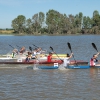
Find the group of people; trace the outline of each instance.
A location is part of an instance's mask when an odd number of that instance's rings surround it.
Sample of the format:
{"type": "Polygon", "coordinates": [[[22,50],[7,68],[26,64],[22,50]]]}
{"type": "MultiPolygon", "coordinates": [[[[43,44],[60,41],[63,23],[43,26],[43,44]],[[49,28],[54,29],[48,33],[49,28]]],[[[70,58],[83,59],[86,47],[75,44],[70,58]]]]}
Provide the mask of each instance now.
{"type": "MultiPolygon", "coordinates": [[[[39,56],[42,52],[43,51],[42,48],[36,48],[32,51],[28,51],[27,54],[26,60],[28,63],[30,59],[36,59],[38,54],[39,56]]],[[[97,61],[97,57],[98,57],[100,53],[96,53],[98,54],[94,54],[92,58],[90,60],[90,66],[100,66],[100,64],[97,63],[100,62],[98,59],[97,61]]],[[[66,57],[63,59],[63,63],[64,67],[67,67],[70,63],[71,65],[70,58],[74,57],[73,56],[73,53],[69,54],[71,55],[67,54],[66,53],[66,57]]],[[[14,49],[12,53],[12,57],[15,57],[19,52],[19,54],[23,54],[26,50],[27,49],[23,46],[19,51],[16,49],[14,49]]],[[[52,60],[52,55],[56,52],[49,52],[48,56],[47,57],[47,62],[51,62],[52,60]]]]}
{"type": "MultiPolygon", "coordinates": [[[[96,59],[98,58],[96,57],[98,57],[100,53],[98,52],[97,54],[93,54],[93,56],[90,60],[90,66],[100,66],[100,63],[99,65],[100,61],[96,59]]],[[[70,55],[67,53],[65,58],[63,60],[63,66],[66,67],[67,67],[71,64],[70,59],[71,58],[73,57],[73,53],[70,54],[70,55]]],[[[52,54],[54,54],[50,52],[47,58],[47,61],[50,62],[52,58],[52,54]]],[[[77,63],[77,62],[76,61],[76,63],[77,63]]]]}
{"type": "Polygon", "coordinates": [[[12,54],[12,58],[16,57],[17,54],[23,54],[26,50],[26,49],[23,45],[23,48],[22,46],[20,50],[19,50],[15,48],[14,50],[13,48],[12,54]]]}

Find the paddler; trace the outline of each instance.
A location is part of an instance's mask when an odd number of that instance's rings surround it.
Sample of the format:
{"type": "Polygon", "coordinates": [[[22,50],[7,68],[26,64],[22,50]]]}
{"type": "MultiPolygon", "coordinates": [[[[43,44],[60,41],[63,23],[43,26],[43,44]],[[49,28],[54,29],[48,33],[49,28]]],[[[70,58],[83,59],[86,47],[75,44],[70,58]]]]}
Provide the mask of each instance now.
{"type": "Polygon", "coordinates": [[[29,51],[26,59],[26,62],[29,62],[32,58],[32,53],[30,52],[29,51]]]}
{"type": "Polygon", "coordinates": [[[100,62],[98,59],[97,61],[97,58],[100,53],[98,52],[97,54],[93,54],[93,56],[90,60],[90,66],[100,66],[100,64],[97,63],[100,62]]]}
{"type": "Polygon", "coordinates": [[[70,64],[72,64],[70,62],[70,58],[72,58],[73,54],[72,52],[69,56],[68,52],[66,55],[66,59],[65,57],[63,61],[63,66],[66,67],[70,64]]]}
{"type": "Polygon", "coordinates": [[[16,57],[17,53],[18,55],[18,50],[17,49],[13,49],[12,54],[12,58],[16,57]]]}
{"type": "Polygon", "coordinates": [[[49,55],[47,57],[47,62],[51,62],[52,58],[53,52],[49,52],[49,55]]]}
{"type": "Polygon", "coordinates": [[[19,52],[22,54],[26,51],[26,48],[23,46],[20,50],[19,52]]]}

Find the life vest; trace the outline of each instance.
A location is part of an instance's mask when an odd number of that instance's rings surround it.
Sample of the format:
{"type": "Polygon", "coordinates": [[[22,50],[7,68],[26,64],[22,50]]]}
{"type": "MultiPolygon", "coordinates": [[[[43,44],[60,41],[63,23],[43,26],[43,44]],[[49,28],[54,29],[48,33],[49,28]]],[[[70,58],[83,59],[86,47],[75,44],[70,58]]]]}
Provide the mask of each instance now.
{"type": "Polygon", "coordinates": [[[96,62],[98,62],[98,60],[96,59],[91,58],[90,62],[90,66],[95,66],[96,62]]]}
{"type": "Polygon", "coordinates": [[[91,58],[90,62],[90,66],[94,66],[95,64],[93,58],[91,58]]]}
{"type": "Polygon", "coordinates": [[[47,62],[51,62],[52,57],[53,56],[49,55],[47,57],[47,62]]]}

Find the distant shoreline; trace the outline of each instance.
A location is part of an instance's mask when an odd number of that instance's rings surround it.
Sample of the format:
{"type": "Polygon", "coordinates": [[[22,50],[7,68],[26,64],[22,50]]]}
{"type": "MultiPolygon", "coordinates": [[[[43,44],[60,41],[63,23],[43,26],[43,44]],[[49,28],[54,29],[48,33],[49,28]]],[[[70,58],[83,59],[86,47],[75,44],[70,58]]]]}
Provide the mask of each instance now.
{"type": "Polygon", "coordinates": [[[21,34],[14,33],[14,30],[0,30],[0,35],[7,35],[20,36],[73,36],[86,35],[100,35],[98,34],[92,34],[86,33],[88,34],[84,33],[86,34],[79,33],[73,34],[38,34],[40,33],[36,34],[23,34],[25,33],[21,34]]]}

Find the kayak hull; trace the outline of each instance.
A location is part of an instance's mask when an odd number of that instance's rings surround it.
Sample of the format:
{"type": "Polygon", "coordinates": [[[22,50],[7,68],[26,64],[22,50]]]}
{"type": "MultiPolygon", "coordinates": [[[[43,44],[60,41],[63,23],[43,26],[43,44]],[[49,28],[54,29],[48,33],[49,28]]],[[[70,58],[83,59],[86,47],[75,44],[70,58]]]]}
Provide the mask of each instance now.
{"type": "Polygon", "coordinates": [[[65,68],[72,69],[89,69],[91,67],[87,65],[77,65],[79,66],[72,65],[74,66],[69,66],[65,68]]]}
{"type": "MultiPolygon", "coordinates": [[[[48,62],[46,61],[38,61],[40,62],[34,61],[30,61],[28,62],[24,61],[20,62],[14,61],[16,62],[12,61],[0,61],[0,64],[50,64],[57,63],[62,64],[64,62],[57,60],[55,61],[48,62]]],[[[77,64],[80,65],[87,65],[89,63],[87,62],[81,61],[79,62],[78,60],[77,64]]],[[[70,65],[76,65],[75,61],[73,64],[70,65]]]]}
{"type": "Polygon", "coordinates": [[[100,68],[100,64],[99,66],[89,66],[92,68],[100,68]]]}
{"type": "Polygon", "coordinates": [[[58,69],[60,67],[56,66],[40,66],[37,68],[42,69],[58,69]]]}
{"type": "Polygon", "coordinates": [[[59,67],[58,68],[59,64],[58,63],[54,63],[52,64],[43,64],[39,65],[35,64],[32,66],[28,66],[27,69],[33,69],[35,68],[38,69],[36,68],[41,69],[58,69],[59,67]]]}
{"type": "MultiPolygon", "coordinates": [[[[52,59],[52,61],[48,62],[47,60],[41,59],[37,60],[35,59],[31,59],[28,61],[27,61],[23,58],[17,58],[19,59],[15,58],[0,58],[0,64],[52,64],[57,63],[61,64],[64,62],[62,60],[58,59],[52,59]]],[[[71,63],[71,65],[75,65],[77,63],[79,65],[86,65],[89,63],[87,61],[77,60],[76,61],[72,60],[71,63]]]]}

